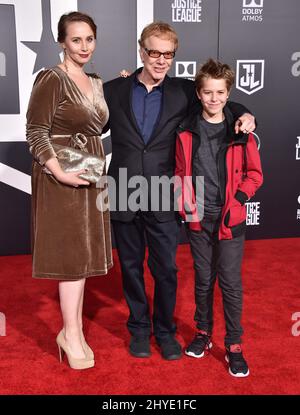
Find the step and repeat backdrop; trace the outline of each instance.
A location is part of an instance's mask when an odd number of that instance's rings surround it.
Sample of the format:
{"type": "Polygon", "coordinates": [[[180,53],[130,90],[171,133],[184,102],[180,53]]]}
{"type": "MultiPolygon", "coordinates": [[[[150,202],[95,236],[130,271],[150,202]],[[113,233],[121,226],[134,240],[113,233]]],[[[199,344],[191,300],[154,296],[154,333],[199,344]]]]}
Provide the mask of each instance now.
{"type": "MultiPolygon", "coordinates": [[[[217,58],[231,65],[236,72],[236,82],[231,95],[231,99],[244,104],[256,115],[258,126],[256,132],[259,142],[265,180],[264,184],[253,200],[247,204],[247,239],[253,239],[300,236],[300,133],[299,110],[300,84],[300,0],[79,0],[0,0],[0,212],[0,255],[25,254],[30,252],[30,216],[31,188],[30,181],[31,159],[25,139],[25,116],[33,81],[40,70],[56,65],[62,58],[61,50],[56,41],[58,20],[61,14],[74,10],[86,12],[94,18],[98,26],[98,44],[92,68],[86,67],[87,72],[98,71],[105,81],[115,78],[123,67],[131,71],[140,65],[137,40],[144,26],[154,20],[163,20],[171,24],[178,33],[180,42],[170,76],[194,78],[197,68],[209,57],[217,58]]],[[[109,132],[103,138],[108,164],[111,156],[109,132]]]]}

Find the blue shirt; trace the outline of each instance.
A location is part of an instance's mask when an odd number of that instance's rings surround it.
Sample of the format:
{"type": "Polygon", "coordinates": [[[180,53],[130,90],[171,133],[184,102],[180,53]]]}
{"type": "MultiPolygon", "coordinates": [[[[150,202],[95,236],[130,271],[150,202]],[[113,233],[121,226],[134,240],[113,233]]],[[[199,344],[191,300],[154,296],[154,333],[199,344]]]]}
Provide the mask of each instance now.
{"type": "Polygon", "coordinates": [[[133,84],[132,103],[132,107],[135,118],[141,134],[146,145],[149,140],[153,132],[160,115],[162,104],[162,84],[153,88],[151,92],[148,92],[146,86],[139,81],[136,76],[133,84]]]}

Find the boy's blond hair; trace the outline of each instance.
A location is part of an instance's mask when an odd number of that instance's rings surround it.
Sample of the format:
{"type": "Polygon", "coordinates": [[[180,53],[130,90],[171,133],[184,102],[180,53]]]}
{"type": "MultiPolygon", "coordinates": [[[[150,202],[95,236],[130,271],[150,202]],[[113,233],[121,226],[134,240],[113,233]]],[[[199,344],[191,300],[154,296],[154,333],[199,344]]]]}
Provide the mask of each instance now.
{"type": "Polygon", "coordinates": [[[196,75],[195,79],[195,83],[197,92],[199,92],[203,85],[203,80],[208,78],[217,79],[224,79],[229,92],[234,82],[235,74],[234,72],[228,64],[224,64],[221,62],[210,58],[201,66],[196,75]]]}

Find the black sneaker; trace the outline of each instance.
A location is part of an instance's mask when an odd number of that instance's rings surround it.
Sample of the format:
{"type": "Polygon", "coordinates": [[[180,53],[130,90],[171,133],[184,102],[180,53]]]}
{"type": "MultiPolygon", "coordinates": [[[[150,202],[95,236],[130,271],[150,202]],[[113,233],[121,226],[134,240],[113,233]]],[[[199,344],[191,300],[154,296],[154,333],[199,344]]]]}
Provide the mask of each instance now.
{"type": "Polygon", "coordinates": [[[235,345],[230,345],[230,347],[226,349],[226,354],[225,359],[228,364],[229,364],[229,368],[228,370],[230,374],[231,375],[235,377],[246,377],[248,376],[250,372],[246,361],[243,356],[241,346],[238,344],[233,344],[235,345]]]}
{"type": "Polygon", "coordinates": [[[163,340],[159,340],[158,344],[160,348],[162,357],[167,360],[177,360],[181,358],[182,356],[182,350],[180,345],[177,340],[173,337],[163,340]]]}
{"type": "Polygon", "coordinates": [[[212,347],[211,338],[211,336],[206,333],[207,332],[201,331],[196,334],[196,335],[193,340],[190,344],[185,351],[185,354],[192,357],[197,358],[201,358],[205,356],[212,347]]]}
{"type": "Polygon", "coordinates": [[[131,355],[135,357],[143,358],[150,357],[151,353],[150,352],[150,341],[148,336],[132,336],[131,339],[129,349],[131,355]]]}

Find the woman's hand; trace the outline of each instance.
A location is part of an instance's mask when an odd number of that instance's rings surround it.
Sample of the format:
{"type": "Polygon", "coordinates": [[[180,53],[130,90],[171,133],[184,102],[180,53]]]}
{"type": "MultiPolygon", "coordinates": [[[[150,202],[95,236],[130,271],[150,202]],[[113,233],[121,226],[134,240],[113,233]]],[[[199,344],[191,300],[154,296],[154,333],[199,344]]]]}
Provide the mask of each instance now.
{"type": "Polygon", "coordinates": [[[86,169],[83,169],[78,171],[73,172],[69,172],[67,173],[62,171],[54,175],[55,178],[60,182],[66,185],[77,187],[83,185],[88,185],[91,183],[79,177],[80,174],[86,173],[86,169]]]}
{"type": "Polygon", "coordinates": [[[62,170],[60,166],[56,157],[54,159],[54,157],[50,159],[45,163],[46,167],[58,181],[66,185],[77,187],[81,185],[89,185],[90,183],[86,180],[83,179],[78,176],[81,174],[86,173],[86,170],[84,169],[78,171],[70,172],[67,173],[62,170]]]}

